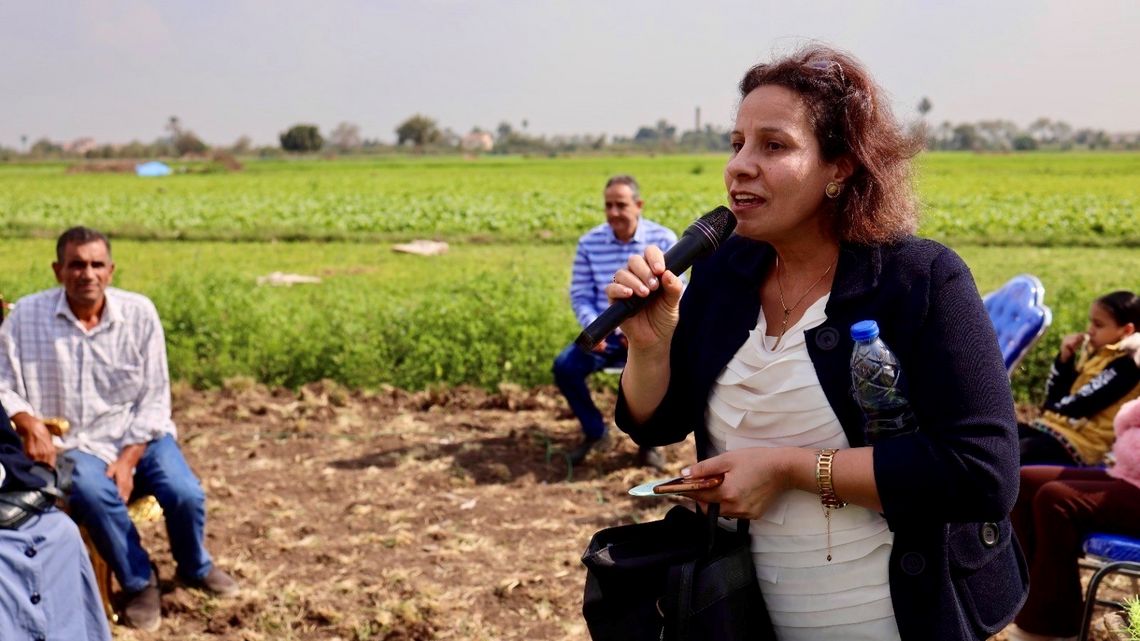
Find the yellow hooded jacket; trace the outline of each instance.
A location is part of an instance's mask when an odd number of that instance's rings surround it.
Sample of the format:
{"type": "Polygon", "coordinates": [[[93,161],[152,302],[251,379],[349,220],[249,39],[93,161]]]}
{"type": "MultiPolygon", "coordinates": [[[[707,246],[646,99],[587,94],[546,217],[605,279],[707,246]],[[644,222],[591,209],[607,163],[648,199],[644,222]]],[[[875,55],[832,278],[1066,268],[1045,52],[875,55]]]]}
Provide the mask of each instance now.
{"type": "Polygon", "coordinates": [[[1055,361],[1049,375],[1043,414],[1034,424],[1036,428],[1052,435],[1070,450],[1075,459],[1090,465],[1102,464],[1105,453],[1111,449],[1114,438],[1113,418],[1124,403],[1140,396],[1140,333],[1135,333],[1115,344],[1103,347],[1091,353],[1083,351],[1080,356],[1065,363],[1055,361]]]}

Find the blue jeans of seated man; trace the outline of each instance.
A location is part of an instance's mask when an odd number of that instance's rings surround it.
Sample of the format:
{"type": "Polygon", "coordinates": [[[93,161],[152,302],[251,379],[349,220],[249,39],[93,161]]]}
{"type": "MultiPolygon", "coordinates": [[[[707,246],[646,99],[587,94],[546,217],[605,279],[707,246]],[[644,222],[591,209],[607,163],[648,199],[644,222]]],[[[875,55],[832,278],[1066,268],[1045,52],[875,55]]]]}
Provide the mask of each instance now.
{"type": "MultiPolygon", "coordinates": [[[[205,498],[201,485],[187,464],[174,438],[166,434],[149,443],[136,468],[132,498],[153,494],[163,509],[171,550],[180,576],[192,580],[203,578],[212,567],[212,560],[204,546],[205,498]]],[[[125,592],[137,592],[148,586],[152,570],[149,556],[141,545],[139,535],[118,492],[115,482],[106,476],[108,465],[97,457],[73,450],[64,454],[74,462],[73,485],[69,499],[70,510],[77,522],[86,526],[96,548],[111,568],[125,592]]]]}
{"type": "Polygon", "coordinates": [[[572,344],[562,351],[554,361],[553,371],[556,384],[566,398],[571,409],[580,422],[587,439],[598,439],[604,434],[606,425],[600,412],[592,400],[586,380],[589,375],[608,367],[620,367],[624,365],[627,355],[627,349],[621,345],[620,339],[614,334],[606,338],[606,347],[604,352],[585,351],[572,344]]]}

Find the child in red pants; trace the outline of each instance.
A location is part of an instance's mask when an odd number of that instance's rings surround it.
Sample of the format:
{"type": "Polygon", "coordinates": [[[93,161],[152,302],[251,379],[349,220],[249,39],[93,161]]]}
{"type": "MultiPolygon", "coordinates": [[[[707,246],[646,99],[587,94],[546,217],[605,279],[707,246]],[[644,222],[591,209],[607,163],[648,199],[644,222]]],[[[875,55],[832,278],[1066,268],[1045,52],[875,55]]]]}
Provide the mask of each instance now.
{"type": "Polygon", "coordinates": [[[1082,596],[1077,563],[1084,537],[1098,531],[1140,537],[1140,464],[1140,398],[1126,403],[1114,417],[1115,464],[1107,469],[1046,466],[1027,466],[1022,468],[1020,493],[1012,515],[1014,528],[1030,565],[1030,591],[1027,601],[1006,634],[1009,641],[1038,641],[1073,638],[1078,634],[1082,612],[1082,596]]]}

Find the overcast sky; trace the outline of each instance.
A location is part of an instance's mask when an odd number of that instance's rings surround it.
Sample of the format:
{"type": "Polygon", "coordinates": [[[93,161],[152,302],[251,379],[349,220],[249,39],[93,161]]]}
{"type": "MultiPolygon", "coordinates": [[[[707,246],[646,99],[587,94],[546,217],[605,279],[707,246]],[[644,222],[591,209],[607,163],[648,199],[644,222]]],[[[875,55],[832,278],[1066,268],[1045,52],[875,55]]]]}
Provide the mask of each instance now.
{"type": "Polygon", "coordinates": [[[506,121],[537,134],[603,133],[629,136],[662,117],[688,130],[699,106],[704,124],[729,125],[735,109],[735,84],[749,65],[814,39],[846,49],[862,59],[894,98],[896,114],[911,119],[922,95],[933,101],[932,122],[1005,118],[1023,126],[1042,116],[1113,131],[1140,131],[1140,2],[1129,0],[784,1],[574,0],[328,0],[318,3],[299,0],[86,0],[39,2],[0,0],[0,145],[19,147],[21,135],[66,140],[88,135],[104,143],[158,138],[171,114],[211,144],[229,144],[245,134],[258,143],[274,143],[279,132],[298,122],[317,123],[326,134],[340,121],[357,123],[365,137],[393,141],[396,124],[415,112],[425,113],[460,133],[506,121]]]}

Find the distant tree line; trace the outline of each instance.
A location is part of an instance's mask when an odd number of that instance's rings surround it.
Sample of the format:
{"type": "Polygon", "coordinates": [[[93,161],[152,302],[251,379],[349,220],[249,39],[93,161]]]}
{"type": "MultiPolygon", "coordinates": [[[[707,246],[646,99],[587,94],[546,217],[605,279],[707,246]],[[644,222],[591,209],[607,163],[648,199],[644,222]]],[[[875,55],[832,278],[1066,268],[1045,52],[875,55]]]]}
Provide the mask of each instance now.
{"type": "Polygon", "coordinates": [[[1039,118],[1024,129],[1007,120],[984,120],[972,123],[953,123],[945,121],[933,128],[922,128],[927,148],[934,150],[1011,151],[1055,150],[1065,151],[1078,149],[1091,150],[1105,149],[1130,150],[1140,149],[1140,134],[1111,134],[1104,130],[1085,128],[1076,129],[1064,121],[1039,118]]]}
{"type": "MultiPolygon", "coordinates": [[[[221,153],[237,156],[273,157],[288,154],[320,153],[333,154],[423,153],[516,154],[551,155],[569,153],[642,152],[654,153],[727,152],[730,148],[729,131],[709,124],[682,131],[664,119],[638,128],[631,137],[615,136],[610,139],[604,134],[587,134],[548,136],[531,134],[525,118],[518,127],[504,120],[492,131],[474,127],[464,136],[427,115],[414,113],[395,128],[396,144],[362,137],[360,125],[342,121],[325,137],[315,124],[296,124],[281,132],[278,146],[254,146],[247,135],[228,146],[209,146],[175,116],[170,117],[165,127],[166,135],[147,143],[135,141],[125,144],[98,144],[87,138],[65,144],[43,137],[28,145],[28,136],[21,136],[22,150],[0,148],[0,161],[21,157],[36,159],[130,159],[195,157],[221,153]]],[[[985,120],[972,123],[943,122],[933,127],[926,120],[934,105],[925,97],[916,105],[920,118],[911,125],[911,133],[922,138],[929,150],[992,152],[1089,149],[1140,150],[1140,132],[1117,134],[1090,128],[1075,128],[1063,121],[1040,117],[1024,129],[1009,120],[985,120]]]]}
{"type": "Polygon", "coordinates": [[[921,119],[913,125],[912,132],[924,138],[927,149],[953,151],[989,151],[996,152],[1050,150],[1066,151],[1079,149],[1090,150],[1104,149],[1131,150],[1140,149],[1140,132],[1112,134],[1104,130],[1089,128],[1075,128],[1067,122],[1040,117],[1023,129],[1011,121],[1001,119],[983,120],[971,123],[953,123],[947,120],[934,127],[928,126],[926,116],[934,108],[930,99],[924,96],[916,106],[921,119]]]}

